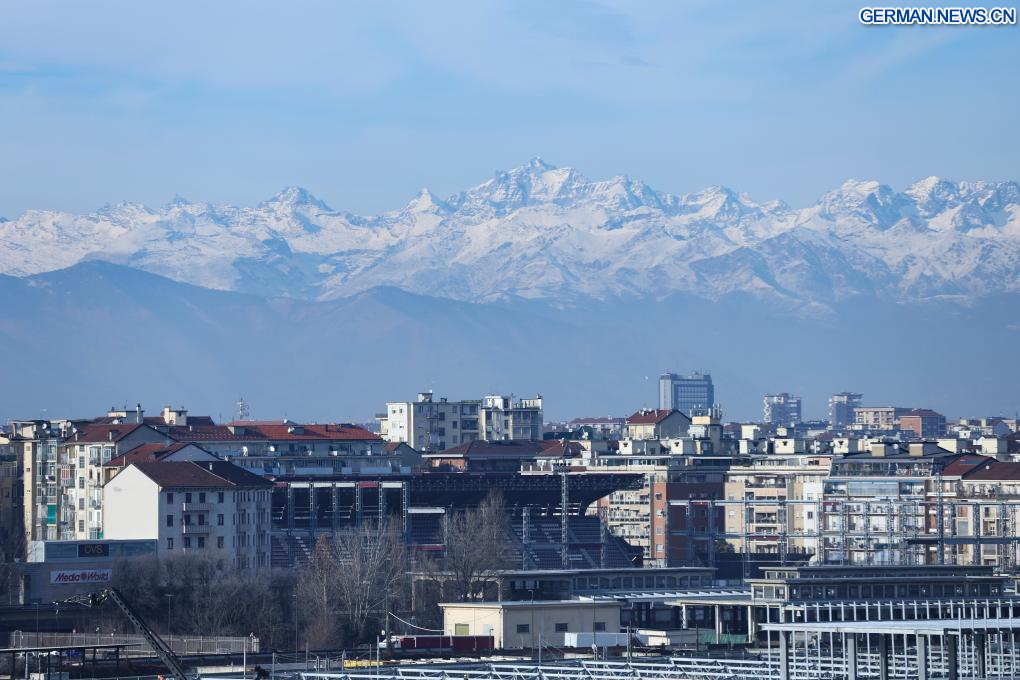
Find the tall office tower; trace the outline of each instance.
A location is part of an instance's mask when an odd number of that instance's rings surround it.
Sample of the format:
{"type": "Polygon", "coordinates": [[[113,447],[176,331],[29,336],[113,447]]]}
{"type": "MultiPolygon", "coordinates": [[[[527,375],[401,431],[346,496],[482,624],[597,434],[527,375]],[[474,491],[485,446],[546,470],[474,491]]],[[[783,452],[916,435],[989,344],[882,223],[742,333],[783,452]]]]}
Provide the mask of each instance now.
{"type": "Polygon", "coordinates": [[[786,393],[764,395],[764,422],[776,425],[794,425],[801,422],[801,398],[786,393]]]}
{"type": "Polygon", "coordinates": [[[690,374],[681,376],[673,373],[665,373],[659,377],[659,409],[676,409],[689,416],[707,414],[715,404],[714,387],[710,373],[695,372],[690,374]]]}
{"type": "Polygon", "coordinates": [[[830,429],[846,427],[855,423],[855,409],[861,406],[862,400],[862,394],[857,393],[843,392],[831,396],[829,400],[828,415],[830,429]]]}

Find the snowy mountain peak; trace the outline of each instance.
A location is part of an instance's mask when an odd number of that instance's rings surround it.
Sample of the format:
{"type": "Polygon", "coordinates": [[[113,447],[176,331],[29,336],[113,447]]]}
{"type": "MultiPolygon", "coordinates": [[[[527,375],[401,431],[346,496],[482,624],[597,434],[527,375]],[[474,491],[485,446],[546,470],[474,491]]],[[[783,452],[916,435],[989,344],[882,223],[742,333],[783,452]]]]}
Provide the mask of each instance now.
{"type": "Polygon", "coordinates": [[[928,177],[899,192],[874,180],[849,180],[808,208],[793,208],[780,201],[759,202],[722,185],[683,195],[664,194],[625,174],[593,181],[570,167],[557,167],[536,158],[443,201],[424,188],[401,209],[376,216],[358,217],[334,211],[303,188],[288,187],[255,208],[190,202],[178,196],[160,210],[125,202],[83,216],[35,209],[0,225],[0,274],[23,276],[62,268],[90,259],[112,261],[202,286],[268,295],[327,299],[350,296],[380,286],[475,302],[511,298],[543,298],[565,306],[585,299],[636,298],[689,294],[710,299],[737,293],[790,307],[818,309],[856,295],[880,295],[891,301],[946,296],[965,301],[995,293],[1020,292],[1020,186],[1015,182],[959,183],[928,177]]]}
{"type": "Polygon", "coordinates": [[[187,199],[178,193],[175,193],[174,195],[166,205],[167,208],[169,208],[189,205],[191,202],[187,199]]]}
{"type": "Polygon", "coordinates": [[[426,187],[421,189],[411,201],[404,207],[404,212],[421,213],[446,213],[450,211],[449,206],[443,201],[438,198],[431,190],[426,187]]]}
{"type": "Polygon", "coordinates": [[[326,212],[333,212],[332,208],[302,187],[296,186],[290,186],[285,188],[276,194],[270,199],[260,204],[260,207],[270,207],[277,206],[291,209],[314,208],[326,212]]]}
{"type": "Polygon", "coordinates": [[[544,161],[541,157],[535,156],[529,160],[525,166],[521,166],[527,168],[532,171],[541,173],[547,171],[557,169],[557,166],[552,165],[544,161]]]}

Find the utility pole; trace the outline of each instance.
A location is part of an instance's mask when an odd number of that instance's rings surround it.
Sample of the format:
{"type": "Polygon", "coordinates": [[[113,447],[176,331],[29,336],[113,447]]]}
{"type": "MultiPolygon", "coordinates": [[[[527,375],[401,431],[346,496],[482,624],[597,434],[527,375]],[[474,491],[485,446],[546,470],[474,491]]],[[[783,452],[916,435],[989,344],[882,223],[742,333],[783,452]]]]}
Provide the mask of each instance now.
{"type": "Polygon", "coordinates": [[[167,623],[167,633],[169,641],[169,645],[172,649],[171,616],[172,594],[166,594],[165,596],[168,600],[167,623]]]}

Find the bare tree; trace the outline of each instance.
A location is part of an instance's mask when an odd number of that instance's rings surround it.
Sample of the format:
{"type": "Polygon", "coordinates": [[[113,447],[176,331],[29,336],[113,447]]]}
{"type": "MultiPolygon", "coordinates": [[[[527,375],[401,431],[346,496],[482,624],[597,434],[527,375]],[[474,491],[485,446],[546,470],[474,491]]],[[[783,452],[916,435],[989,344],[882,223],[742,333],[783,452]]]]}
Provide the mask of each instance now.
{"type": "Polygon", "coordinates": [[[338,600],[343,610],[348,631],[358,640],[370,639],[369,624],[385,616],[395,601],[401,599],[406,585],[406,565],[404,545],[397,523],[391,521],[381,521],[377,524],[365,523],[356,528],[338,533],[333,540],[333,548],[338,567],[335,574],[338,600]]]}
{"type": "Polygon", "coordinates": [[[501,494],[494,491],[489,493],[478,507],[447,516],[444,521],[445,551],[440,559],[427,567],[434,577],[445,585],[441,591],[461,602],[484,596],[486,585],[495,581],[499,572],[509,567],[513,559],[513,543],[510,522],[501,494]]]}
{"type": "Polygon", "coordinates": [[[365,523],[319,539],[297,582],[295,596],[302,618],[302,627],[309,646],[334,646],[343,640],[364,641],[370,639],[372,626],[381,622],[394,603],[401,599],[405,588],[406,567],[403,541],[396,523],[383,521],[378,523],[365,523]]]}
{"type": "Polygon", "coordinates": [[[341,643],[341,637],[335,613],[339,608],[339,590],[336,577],[337,567],[332,536],[324,535],[317,542],[295,585],[295,598],[297,603],[306,644],[313,648],[335,647],[341,643]]]}

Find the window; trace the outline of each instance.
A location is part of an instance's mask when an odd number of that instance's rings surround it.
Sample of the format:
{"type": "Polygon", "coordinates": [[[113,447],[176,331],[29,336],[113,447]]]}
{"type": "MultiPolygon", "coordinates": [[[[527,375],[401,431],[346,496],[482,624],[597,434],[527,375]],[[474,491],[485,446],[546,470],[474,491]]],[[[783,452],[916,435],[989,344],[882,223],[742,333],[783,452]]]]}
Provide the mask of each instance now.
{"type": "Polygon", "coordinates": [[[78,457],[78,467],[80,468],[84,468],[85,466],[85,458],[83,455],[78,457]]]}
{"type": "Polygon", "coordinates": [[[223,549],[224,545],[224,537],[222,536],[218,536],[217,539],[217,548],[223,549]]]}
{"type": "Polygon", "coordinates": [[[198,515],[198,525],[205,525],[206,523],[206,514],[202,513],[198,515]]]}
{"type": "Polygon", "coordinates": [[[79,520],[78,523],[78,531],[80,532],[84,532],[85,528],[85,524],[84,520],[79,520]]]}
{"type": "Polygon", "coordinates": [[[530,624],[516,624],[516,632],[519,634],[526,633],[530,633],[530,624]]]}
{"type": "Polygon", "coordinates": [[[167,492],[166,497],[168,505],[174,502],[174,494],[171,492],[167,492]]]}
{"type": "Polygon", "coordinates": [[[223,492],[219,492],[218,491],[217,496],[218,503],[223,503],[224,501],[224,494],[223,492]]]}
{"type": "Polygon", "coordinates": [[[83,497],[78,499],[78,509],[80,510],[84,510],[85,508],[85,500],[83,497]]]}
{"type": "Polygon", "coordinates": [[[174,539],[172,538],[167,538],[167,549],[171,551],[174,547],[174,539]]]}
{"type": "Polygon", "coordinates": [[[568,632],[568,623],[555,623],[555,632],[568,632]]]}
{"type": "Polygon", "coordinates": [[[185,492],[185,502],[187,503],[191,503],[192,501],[192,494],[191,492],[187,492],[186,494],[185,492]]]}
{"type": "Polygon", "coordinates": [[[174,525],[174,516],[173,514],[170,514],[166,515],[166,526],[169,527],[173,527],[174,525]]]}
{"type": "Polygon", "coordinates": [[[183,525],[188,526],[192,525],[191,524],[191,516],[188,514],[184,514],[183,517],[183,525]]]}
{"type": "Polygon", "coordinates": [[[469,635],[470,628],[468,623],[456,623],[454,626],[454,635],[461,636],[465,636],[469,635]]]}
{"type": "Polygon", "coordinates": [[[191,538],[186,536],[183,540],[183,546],[186,550],[187,549],[191,547],[191,538]]]}
{"type": "Polygon", "coordinates": [[[218,514],[217,517],[217,525],[220,526],[224,526],[224,515],[222,514],[218,514]]]}
{"type": "Polygon", "coordinates": [[[83,477],[79,477],[78,480],[78,488],[80,489],[84,489],[85,487],[85,478],[83,477]]]}
{"type": "Polygon", "coordinates": [[[594,624],[594,630],[597,632],[602,632],[606,630],[606,622],[602,621],[596,621],[594,624]]]}
{"type": "Polygon", "coordinates": [[[202,549],[206,548],[205,547],[205,538],[203,537],[198,537],[197,540],[197,548],[202,549]]]}
{"type": "Polygon", "coordinates": [[[206,501],[206,496],[205,492],[200,492],[199,495],[199,502],[201,503],[205,503],[206,501]]]}

